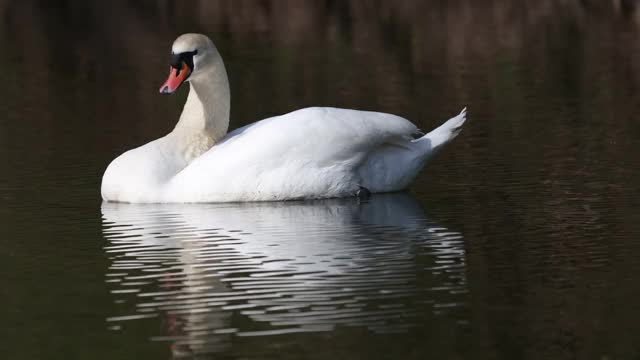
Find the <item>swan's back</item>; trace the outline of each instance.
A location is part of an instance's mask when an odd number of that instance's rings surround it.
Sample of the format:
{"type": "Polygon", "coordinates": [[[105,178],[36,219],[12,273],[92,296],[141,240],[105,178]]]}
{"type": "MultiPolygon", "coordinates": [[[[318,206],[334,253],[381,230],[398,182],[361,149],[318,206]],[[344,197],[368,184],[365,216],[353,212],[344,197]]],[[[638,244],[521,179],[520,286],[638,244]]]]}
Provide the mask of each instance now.
{"type": "Polygon", "coordinates": [[[280,116],[269,118],[233,131],[202,156],[196,159],[170,181],[164,192],[164,201],[239,201],[331,197],[337,197],[352,194],[364,183],[358,169],[373,151],[385,144],[400,143],[411,144],[411,134],[418,132],[416,126],[405,119],[391,114],[331,108],[306,108],[280,116]]]}

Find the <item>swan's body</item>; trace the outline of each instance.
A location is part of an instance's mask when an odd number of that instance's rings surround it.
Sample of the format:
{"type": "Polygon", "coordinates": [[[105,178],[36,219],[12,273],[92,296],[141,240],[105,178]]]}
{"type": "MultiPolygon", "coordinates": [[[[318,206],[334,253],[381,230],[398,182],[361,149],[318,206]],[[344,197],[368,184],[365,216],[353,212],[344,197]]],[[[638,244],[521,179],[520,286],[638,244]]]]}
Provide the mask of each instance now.
{"type": "MultiPolygon", "coordinates": [[[[191,90],[179,122],[174,131],[164,137],[127,152],[113,161],[105,172],[102,185],[102,198],[109,201],[134,202],[217,202],[278,200],[353,196],[363,187],[374,193],[405,189],[432,155],[456,136],[465,120],[465,111],[418,140],[412,137],[419,131],[411,122],[398,116],[381,113],[331,108],[307,108],[254,123],[227,134],[229,110],[229,90],[224,66],[214,46],[205,36],[189,34],[178,38],[173,47],[174,54],[197,49],[199,55],[194,56],[195,68],[190,77],[191,90]]],[[[161,90],[168,93],[176,89],[170,78],[161,90]]]]}

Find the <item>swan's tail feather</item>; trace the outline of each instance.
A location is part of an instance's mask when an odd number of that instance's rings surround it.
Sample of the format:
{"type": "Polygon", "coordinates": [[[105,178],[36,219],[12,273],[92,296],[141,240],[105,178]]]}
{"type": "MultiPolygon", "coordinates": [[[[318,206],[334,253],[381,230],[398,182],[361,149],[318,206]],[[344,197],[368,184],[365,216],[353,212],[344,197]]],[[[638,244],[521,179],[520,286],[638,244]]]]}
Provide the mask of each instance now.
{"type": "Polygon", "coordinates": [[[443,145],[454,139],[461,131],[462,127],[466,120],[466,114],[467,110],[466,107],[460,112],[460,114],[450,119],[440,126],[427,134],[419,140],[427,139],[433,152],[443,145]]]}
{"type": "Polygon", "coordinates": [[[459,115],[447,121],[443,126],[447,125],[448,123],[450,126],[451,132],[452,134],[451,139],[455,138],[460,132],[462,130],[462,126],[466,121],[466,114],[467,110],[465,106],[459,115]]]}
{"type": "Polygon", "coordinates": [[[435,152],[440,149],[459,134],[466,119],[466,107],[460,114],[450,119],[439,127],[427,134],[410,142],[404,137],[398,141],[389,141],[371,153],[360,167],[358,171],[362,180],[359,185],[366,188],[372,192],[385,192],[402,190],[406,188],[435,152]]]}

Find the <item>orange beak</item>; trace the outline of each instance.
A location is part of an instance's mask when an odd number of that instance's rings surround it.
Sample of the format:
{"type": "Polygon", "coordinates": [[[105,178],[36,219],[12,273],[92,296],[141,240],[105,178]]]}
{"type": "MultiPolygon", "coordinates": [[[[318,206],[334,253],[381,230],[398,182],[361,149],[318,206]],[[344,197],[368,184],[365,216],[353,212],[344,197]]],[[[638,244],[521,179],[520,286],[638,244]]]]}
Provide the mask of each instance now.
{"type": "Polygon", "coordinates": [[[171,94],[187,79],[191,72],[191,69],[183,61],[181,69],[177,69],[173,67],[170,67],[170,71],[168,79],[165,82],[160,88],[160,94],[171,94]]]}

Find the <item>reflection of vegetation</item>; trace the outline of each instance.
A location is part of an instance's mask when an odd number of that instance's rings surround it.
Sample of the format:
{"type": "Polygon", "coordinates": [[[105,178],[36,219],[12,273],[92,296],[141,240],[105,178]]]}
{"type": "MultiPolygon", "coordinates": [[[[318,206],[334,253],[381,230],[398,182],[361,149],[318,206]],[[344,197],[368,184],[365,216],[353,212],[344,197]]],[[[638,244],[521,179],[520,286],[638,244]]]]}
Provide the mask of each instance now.
{"type": "MultiPolygon", "coordinates": [[[[59,203],[67,203],[71,184],[97,198],[98,183],[105,164],[119,152],[164,134],[175,124],[186,90],[171,98],[157,97],[157,88],[166,76],[168,46],[178,33],[195,30],[212,36],[225,59],[232,87],[232,127],[308,105],[330,105],[394,112],[409,118],[426,130],[468,104],[471,120],[454,148],[432,164],[430,171],[413,190],[435,203],[446,202],[471,239],[490,237],[490,242],[470,241],[470,286],[502,308],[482,308],[473,318],[488,330],[473,338],[480,346],[501,344],[510,357],[566,357],[571,343],[577,358],[598,351],[601,323],[614,322],[608,343],[622,344],[622,350],[634,349],[635,314],[602,305],[629,296],[630,301],[638,300],[636,292],[625,295],[622,284],[635,289],[632,277],[619,279],[614,274],[636,274],[634,251],[623,253],[611,243],[624,240],[610,234],[638,233],[637,204],[631,195],[638,180],[637,144],[640,73],[639,13],[633,0],[560,0],[518,1],[501,0],[347,1],[289,0],[275,2],[231,0],[170,1],[0,0],[0,99],[0,142],[5,168],[0,174],[0,186],[17,191],[10,196],[59,203]],[[612,252],[611,273],[602,272],[596,267],[608,261],[612,252]],[[43,179],[55,179],[54,189],[43,187],[43,179]]],[[[0,228],[15,222],[10,216],[0,228]]],[[[622,249],[640,250],[627,244],[622,249]]]]}
{"type": "Polygon", "coordinates": [[[584,53],[582,46],[583,38],[583,33],[577,28],[576,24],[569,23],[560,36],[562,45],[562,49],[557,53],[561,58],[559,70],[556,76],[560,79],[562,79],[561,83],[563,87],[563,91],[567,94],[571,94],[572,97],[579,97],[583,88],[582,83],[581,75],[583,71],[583,62],[580,60],[584,53]]]}

